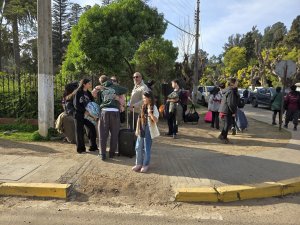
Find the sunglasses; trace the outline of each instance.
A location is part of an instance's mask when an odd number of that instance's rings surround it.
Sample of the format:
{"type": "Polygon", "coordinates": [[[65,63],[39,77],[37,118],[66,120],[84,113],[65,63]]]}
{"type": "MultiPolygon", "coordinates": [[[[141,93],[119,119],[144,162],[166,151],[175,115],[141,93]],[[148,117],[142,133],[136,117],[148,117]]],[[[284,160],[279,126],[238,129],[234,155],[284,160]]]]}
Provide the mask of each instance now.
{"type": "Polygon", "coordinates": [[[117,80],[113,79],[110,80],[113,82],[117,82],[117,80]]]}
{"type": "Polygon", "coordinates": [[[140,77],[141,76],[133,76],[133,79],[136,79],[140,77]]]}

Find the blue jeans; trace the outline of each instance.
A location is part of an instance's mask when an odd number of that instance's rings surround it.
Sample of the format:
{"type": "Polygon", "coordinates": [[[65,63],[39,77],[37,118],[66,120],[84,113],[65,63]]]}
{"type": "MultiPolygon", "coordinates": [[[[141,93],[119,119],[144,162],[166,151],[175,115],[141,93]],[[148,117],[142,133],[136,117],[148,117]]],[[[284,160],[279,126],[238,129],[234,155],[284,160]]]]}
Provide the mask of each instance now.
{"type": "Polygon", "coordinates": [[[145,131],[145,137],[141,138],[143,137],[138,136],[136,143],[135,149],[136,151],[136,165],[148,166],[150,162],[151,155],[151,151],[152,141],[150,133],[149,126],[146,126],[145,131]]]}

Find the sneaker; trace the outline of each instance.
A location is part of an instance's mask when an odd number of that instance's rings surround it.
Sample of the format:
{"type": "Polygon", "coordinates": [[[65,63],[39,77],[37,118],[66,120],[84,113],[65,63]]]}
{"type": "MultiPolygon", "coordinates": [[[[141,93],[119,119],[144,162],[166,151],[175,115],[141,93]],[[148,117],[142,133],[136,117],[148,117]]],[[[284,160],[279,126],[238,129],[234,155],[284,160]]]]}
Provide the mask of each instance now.
{"type": "Polygon", "coordinates": [[[146,173],[148,171],[149,167],[150,166],[144,166],[142,167],[140,172],[142,173],[146,173]]]}
{"type": "Polygon", "coordinates": [[[224,139],[224,144],[229,144],[230,143],[228,138],[224,138],[223,141],[224,139]]]}
{"type": "Polygon", "coordinates": [[[95,151],[99,150],[97,146],[91,146],[89,149],[89,151],[95,151]]]}
{"type": "Polygon", "coordinates": [[[177,139],[177,135],[175,134],[173,134],[173,139],[177,139]]]}
{"type": "Polygon", "coordinates": [[[224,140],[224,137],[220,134],[218,137],[219,138],[217,139],[224,140]]]}
{"type": "Polygon", "coordinates": [[[136,172],[139,172],[141,170],[142,166],[140,165],[134,165],[136,166],[132,167],[132,170],[136,172]]]}
{"type": "Polygon", "coordinates": [[[236,129],[232,129],[232,135],[236,135],[237,134],[236,129]]]}
{"type": "Polygon", "coordinates": [[[297,127],[293,127],[295,128],[292,130],[297,131],[297,127]]]}

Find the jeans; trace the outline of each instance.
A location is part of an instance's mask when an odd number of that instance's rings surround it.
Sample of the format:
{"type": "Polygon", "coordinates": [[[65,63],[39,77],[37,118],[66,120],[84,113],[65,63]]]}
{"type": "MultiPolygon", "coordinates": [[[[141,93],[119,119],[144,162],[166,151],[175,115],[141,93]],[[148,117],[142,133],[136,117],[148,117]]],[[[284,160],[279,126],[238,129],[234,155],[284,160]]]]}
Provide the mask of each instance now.
{"type": "Polygon", "coordinates": [[[211,127],[217,127],[215,128],[219,129],[219,112],[215,111],[212,111],[212,118],[211,127]]]}
{"type": "Polygon", "coordinates": [[[138,136],[136,143],[135,149],[136,151],[136,165],[148,166],[150,162],[151,155],[151,151],[152,141],[150,133],[149,127],[148,124],[145,128],[145,137],[138,136]]]}

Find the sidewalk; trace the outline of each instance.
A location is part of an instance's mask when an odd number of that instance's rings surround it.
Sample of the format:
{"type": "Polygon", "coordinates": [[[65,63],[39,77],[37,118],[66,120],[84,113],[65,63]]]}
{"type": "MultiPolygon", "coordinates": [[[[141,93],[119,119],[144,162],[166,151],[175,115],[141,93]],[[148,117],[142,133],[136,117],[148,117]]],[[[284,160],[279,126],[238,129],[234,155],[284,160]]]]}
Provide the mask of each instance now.
{"type": "MultiPolygon", "coordinates": [[[[81,179],[97,169],[101,172],[108,172],[99,178],[92,178],[95,182],[94,187],[120,178],[120,186],[129,180],[128,188],[134,183],[154,178],[161,179],[166,187],[170,184],[174,192],[181,188],[217,188],[230,185],[240,185],[279,181],[300,176],[300,133],[291,131],[292,136],[285,130],[280,131],[276,128],[270,125],[271,111],[265,109],[253,108],[247,105],[245,111],[250,121],[250,128],[244,133],[240,133],[234,137],[230,135],[232,144],[226,145],[221,143],[217,138],[219,132],[210,128],[209,124],[205,124],[202,117],[199,125],[185,125],[179,129],[179,139],[161,136],[154,141],[150,174],[146,175],[131,172],[131,168],[134,164],[134,159],[120,157],[110,162],[103,162],[94,154],[79,155],[75,153],[74,145],[55,142],[27,143],[20,143],[0,140],[0,182],[24,182],[29,183],[33,182],[44,183],[68,183],[80,185],[81,179]],[[258,122],[249,118],[255,118],[258,122]],[[100,179],[105,179],[103,183],[100,179]]],[[[164,133],[166,124],[162,124],[161,134],[164,133]]],[[[82,180],[89,182],[86,178],[82,180]]],[[[102,187],[105,191],[106,186],[102,187]]]]}

